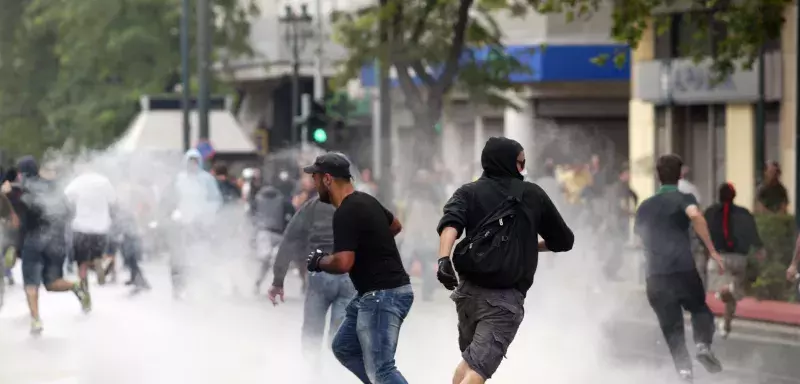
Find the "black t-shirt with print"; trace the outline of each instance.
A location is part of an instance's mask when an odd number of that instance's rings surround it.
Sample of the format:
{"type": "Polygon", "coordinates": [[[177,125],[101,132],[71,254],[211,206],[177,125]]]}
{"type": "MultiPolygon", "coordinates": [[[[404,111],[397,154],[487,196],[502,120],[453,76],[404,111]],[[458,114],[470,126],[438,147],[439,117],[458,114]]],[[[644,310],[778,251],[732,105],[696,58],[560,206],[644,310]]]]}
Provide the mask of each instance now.
{"type": "Polygon", "coordinates": [[[351,251],[355,252],[355,260],[349,276],[360,296],[371,291],[396,288],[410,283],[409,277],[403,266],[394,237],[390,228],[394,216],[373,197],[368,194],[356,191],[345,198],[334,214],[333,219],[334,245],[334,252],[351,251]]]}

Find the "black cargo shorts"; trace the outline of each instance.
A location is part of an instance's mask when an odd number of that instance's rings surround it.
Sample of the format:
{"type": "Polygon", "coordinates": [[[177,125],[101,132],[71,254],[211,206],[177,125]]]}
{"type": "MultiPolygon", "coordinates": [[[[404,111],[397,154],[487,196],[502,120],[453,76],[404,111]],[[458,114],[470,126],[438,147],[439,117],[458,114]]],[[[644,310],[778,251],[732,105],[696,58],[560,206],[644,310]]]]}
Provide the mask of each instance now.
{"type": "Polygon", "coordinates": [[[467,281],[462,281],[456,290],[451,294],[451,298],[455,303],[458,317],[459,346],[463,358],[470,368],[486,379],[490,379],[499,366],[516,334],[524,316],[524,296],[517,289],[504,289],[500,290],[483,288],[467,281]]]}

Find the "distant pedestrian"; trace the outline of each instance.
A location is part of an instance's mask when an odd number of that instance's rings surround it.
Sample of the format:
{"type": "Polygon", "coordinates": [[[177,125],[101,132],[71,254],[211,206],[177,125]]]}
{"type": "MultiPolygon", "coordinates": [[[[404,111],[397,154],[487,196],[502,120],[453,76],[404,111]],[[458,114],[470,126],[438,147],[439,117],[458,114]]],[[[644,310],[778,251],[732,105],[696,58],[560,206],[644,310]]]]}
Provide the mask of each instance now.
{"type": "Polygon", "coordinates": [[[698,206],[701,206],[702,202],[701,196],[697,187],[689,179],[691,168],[685,165],[681,167],[681,177],[678,182],[678,190],[683,193],[693,195],[697,202],[698,206]]]}
{"type": "Polygon", "coordinates": [[[708,273],[708,291],[715,293],[725,305],[725,312],[722,327],[722,336],[727,337],[730,332],[733,319],[736,311],[737,301],[743,299],[747,264],[747,255],[756,250],[757,258],[764,260],[765,252],[753,215],[746,209],[733,203],[736,193],[732,183],[723,183],[719,188],[719,202],[708,208],[704,214],[709,227],[710,235],[716,249],[720,251],[724,261],[725,267],[724,272],[720,273],[715,260],[709,260],[707,269],[708,273]]]}
{"type": "Polygon", "coordinates": [[[39,288],[42,284],[49,292],[73,292],[80,302],[85,313],[91,308],[91,301],[88,290],[84,289],[80,283],[67,281],[63,277],[63,265],[67,246],[64,234],[69,211],[67,203],[56,187],[54,182],[39,175],[39,168],[33,156],[25,156],[18,161],[18,169],[22,183],[21,209],[17,212],[21,217],[20,235],[24,239],[21,251],[23,281],[31,318],[30,334],[37,335],[42,334],[43,328],[39,311],[39,288]]]}
{"type": "Polygon", "coordinates": [[[780,165],[776,160],[767,164],[764,180],[757,190],[757,197],[756,212],[765,213],[777,213],[786,214],[789,202],[788,193],[780,179],[782,172],[780,165]]]}

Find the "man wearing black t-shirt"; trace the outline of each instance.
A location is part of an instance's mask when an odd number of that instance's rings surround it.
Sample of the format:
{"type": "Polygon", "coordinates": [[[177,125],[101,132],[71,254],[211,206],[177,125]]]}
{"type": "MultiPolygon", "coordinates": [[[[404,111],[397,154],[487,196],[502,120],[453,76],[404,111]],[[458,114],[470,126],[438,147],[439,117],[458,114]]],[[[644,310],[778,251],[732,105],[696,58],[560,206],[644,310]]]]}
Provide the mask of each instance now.
{"type": "Polygon", "coordinates": [[[336,209],[333,218],[334,249],[332,254],[326,254],[318,249],[308,257],[308,270],[313,273],[322,271],[334,274],[348,273],[358,294],[347,307],[345,318],[333,340],[333,351],[336,358],[365,384],[383,384],[408,383],[396,368],[394,358],[401,326],[410,309],[414,299],[409,277],[403,266],[394,238],[402,230],[399,221],[372,196],[355,190],[351,182],[350,163],[342,154],[329,153],[318,157],[314,164],[305,168],[305,172],[312,175],[321,202],[332,204],[336,209]]]}
{"type": "Polygon", "coordinates": [[[724,271],[724,263],[711,240],[707,223],[694,195],[679,192],[677,184],[681,174],[682,160],[676,155],[664,155],[658,159],[656,168],[661,185],[655,196],[649,198],[642,203],[636,213],[634,231],[641,239],[645,250],[647,275],[646,288],[647,298],[657,317],[677,371],[682,379],[688,382],[692,381],[692,363],[685,342],[683,309],[691,313],[693,333],[696,344],[696,358],[710,372],[714,373],[722,371],[722,366],[710,349],[715,328],[713,315],[706,303],[705,289],[694,262],[689,231],[692,227],[709,252],[711,259],[717,262],[720,271],[724,271]]]}

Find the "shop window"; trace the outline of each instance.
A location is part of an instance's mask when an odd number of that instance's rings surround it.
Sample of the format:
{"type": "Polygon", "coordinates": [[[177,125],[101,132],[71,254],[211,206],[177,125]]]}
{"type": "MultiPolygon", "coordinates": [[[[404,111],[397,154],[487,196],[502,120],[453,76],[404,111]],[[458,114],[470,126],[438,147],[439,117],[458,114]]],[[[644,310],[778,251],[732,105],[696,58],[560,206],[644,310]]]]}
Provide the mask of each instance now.
{"type": "Polygon", "coordinates": [[[714,19],[712,10],[706,11],[695,11],[662,15],[657,18],[654,24],[656,29],[654,45],[655,58],[660,60],[692,56],[690,54],[699,53],[705,56],[714,56],[718,45],[725,38],[727,31],[725,24],[714,19]],[[704,36],[703,41],[698,41],[697,36],[704,36]]]}
{"type": "Polygon", "coordinates": [[[765,130],[764,151],[765,161],[781,161],[780,135],[780,103],[768,103],[765,107],[765,130]]]}
{"type": "Polygon", "coordinates": [[[666,125],[667,106],[656,106],[655,111],[655,125],[656,131],[655,156],[658,157],[668,153],[669,144],[668,139],[668,131],[666,125]]]}
{"type": "Polygon", "coordinates": [[[726,105],[713,105],[716,136],[715,177],[715,184],[718,185],[727,180],[726,173],[726,122],[726,105]]]}

